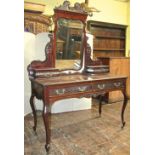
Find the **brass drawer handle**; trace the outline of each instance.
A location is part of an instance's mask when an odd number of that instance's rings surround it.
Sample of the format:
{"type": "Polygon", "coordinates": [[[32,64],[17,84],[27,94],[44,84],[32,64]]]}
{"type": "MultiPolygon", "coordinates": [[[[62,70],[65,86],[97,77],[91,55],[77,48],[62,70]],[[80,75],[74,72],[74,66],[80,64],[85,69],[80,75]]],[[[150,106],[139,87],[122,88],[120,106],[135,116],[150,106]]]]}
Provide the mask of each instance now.
{"type": "Polygon", "coordinates": [[[121,86],[121,82],[116,82],[115,81],[114,86],[117,87],[121,86]]]}
{"type": "Polygon", "coordinates": [[[82,92],[86,90],[86,87],[78,87],[78,91],[82,92]]]}
{"type": "Polygon", "coordinates": [[[65,89],[59,89],[55,90],[56,94],[60,95],[65,93],[65,89]]]}
{"type": "Polygon", "coordinates": [[[105,88],[105,84],[99,84],[96,86],[100,89],[104,89],[105,88]]]}

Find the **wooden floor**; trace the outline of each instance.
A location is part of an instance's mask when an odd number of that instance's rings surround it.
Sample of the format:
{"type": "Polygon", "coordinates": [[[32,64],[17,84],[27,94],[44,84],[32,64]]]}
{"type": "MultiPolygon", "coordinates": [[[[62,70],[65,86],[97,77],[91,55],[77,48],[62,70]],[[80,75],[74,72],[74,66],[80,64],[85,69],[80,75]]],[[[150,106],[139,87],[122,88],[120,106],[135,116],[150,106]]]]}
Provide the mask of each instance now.
{"type": "MultiPolygon", "coordinates": [[[[53,114],[51,118],[51,124],[52,124],[51,128],[52,136],[51,147],[49,155],[129,155],[130,153],[130,116],[129,118],[130,112],[130,108],[128,103],[125,113],[126,126],[122,130],[121,127],[120,114],[122,103],[123,102],[119,102],[102,106],[102,116],[98,118],[98,105],[96,101],[97,100],[93,100],[93,106],[91,110],[85,110],[76,112],[72,112],[57,114],[53,114]]],[[[25,155],[45,155],[47,154],[44,148],[45,142],[45,132],[43,122],[41,115],[41,112],[38,112],[38,120],[37,135],[35,135],[32,128],[33,124],[33,118],[31,114],[27,115],[25,118],[25,138],[25,151],[24,149],[25,155]]]]}

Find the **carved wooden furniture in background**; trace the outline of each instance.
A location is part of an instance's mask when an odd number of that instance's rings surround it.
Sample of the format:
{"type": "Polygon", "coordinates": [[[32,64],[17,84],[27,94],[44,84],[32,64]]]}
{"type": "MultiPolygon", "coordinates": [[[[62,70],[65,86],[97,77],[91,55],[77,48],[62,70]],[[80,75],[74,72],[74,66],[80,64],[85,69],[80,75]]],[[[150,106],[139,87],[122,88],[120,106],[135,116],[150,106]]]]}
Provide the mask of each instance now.
{"type": "Polygon", "coordinates": [[[26,32],[30,32],[36,34],[43,32],[49,32],[49,28],[51,25],[51,16],[44,15],[40,13],[31,11],[26,11],[25,9],[24,14],[24,29],[26,32]]]}
{"type": "Polygon", "coordinates": [[[62,5],[54,9],[54,18],[55,25],[54,34],[52,34],[50,42],[47,45],[45,50],[46,58],[44,62],[38,61],[33,61],[28,67],[28,71],[31,84],[32,94],[31,92],[30,102],[34,117],[34,131],[36,131],[37,124],[37,120],[36,111],[34,104],[34,97],[43,101],[43,117],[46,133],[46,143],[45,147],[47,152],[50,147],[50,142],[51,136],[49,116],[51,106],[55,101],[68,98],[73,98],[90,97],[95,94],[100,95],[99,112],[101,116],[102,102],[102,98],[105,93],[118,90],[122,92],[124,99],[121,113],[121,117],[122,127],[124,127],[125,123],[124,118],[124,114],[125,108],[127,104],[126,87],[126,76],[119,76],[108,74],[109,70],[107,65],[102,62],[104,61],[99,60],[93,61],[91,58],[91,50],[90,46],[87,42],[86,33],[86,21],[88,14],[80,5],[79,3],[75,3],[74,7],[70,7],[69,1],[65,1],[62,5]],[[80,20],[83,25],[83,32],[81,42],[82,46],[81,51],[81,61],[79,69],[64,69],[54,68],[56,63],[57,32],[58,31],[58,21],[63,18],[67,20],[73,19],[71,20],[80,20]]]}
{"type": "Polygon", "coordinates": [[[94,54],[93,52],[94,57],[118,57],[125,56],[125,51],[126,33],[126,26],[122,25],[108,23],[96,21],[94,21],[91,20],[87,22],[88,26],[87,27],[90,32],[90,33],[94,35],[94,50],[93,48],[94,54]]]}

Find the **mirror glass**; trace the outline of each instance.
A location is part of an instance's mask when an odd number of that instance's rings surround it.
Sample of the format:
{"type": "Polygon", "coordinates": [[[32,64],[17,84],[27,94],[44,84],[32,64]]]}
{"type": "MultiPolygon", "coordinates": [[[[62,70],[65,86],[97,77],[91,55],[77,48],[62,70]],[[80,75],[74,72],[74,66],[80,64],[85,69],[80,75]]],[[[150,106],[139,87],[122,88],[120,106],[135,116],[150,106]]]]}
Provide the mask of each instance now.
{"type": "Polygon", "coordinates": [[[74,20],[68,19],[60,18],[57,23],[56,42],[56,68],[65,69],[65,68],[68,69],[68,68],[73,69],[79,69],[81,65],[82,52],[83,34],[84,26],[82,22],[78,20],[74,20]]]}

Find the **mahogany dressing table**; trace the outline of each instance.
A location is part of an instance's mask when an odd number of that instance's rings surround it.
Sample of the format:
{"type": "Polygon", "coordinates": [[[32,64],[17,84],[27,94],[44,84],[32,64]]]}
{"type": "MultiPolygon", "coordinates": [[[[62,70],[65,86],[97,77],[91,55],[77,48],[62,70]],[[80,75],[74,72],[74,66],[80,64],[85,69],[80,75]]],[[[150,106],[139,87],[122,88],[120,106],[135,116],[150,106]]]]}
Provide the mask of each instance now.
{"type": "Polygon", "coordinates": [[[53,18],[55,25],[54,33],[50,35],[50,42],[46,45],[45,50],[46,59],[43,61],[32,61],[28,68],[29,78],[31,82],[31,91],[30,104],[33,112],[34,120],[34,126],[33,128],[36,132],[37,122],[37,118],[36,111],[34,103],[34,97],[43,101],[43,113],[42,113],[46,134],[46,141],[45,148],[48,152],[50,148],[50,142],[51,136],[49,116],[50,114],[51,106],[55,101],[64,99],[69,98],[75,98],[90,97],[94,95],[99,95],[100,98],[99,103],[99,115],[101,115],[102,103],[102,98],[104,94],[113,91],[119,90],[123,93],[124,99],[121,114],[122,129],[125,125],[124,116],[124,112],[127,104],[126,87],[126,76],[117,76],[108,74],[110,66],[104,65],[104,61],[99,60],[101,59],[93,60],[91,58],[91,50],[90,46],[87,42],[86,31],[86,20],[89,13],[85,11],[85,8],[81,7],[80,3],[75,3],[73,8],[71,7],[69,1],[64,1],[63,5],[58,6],[54,10],[54,14],[53,18]],[[56,57],[57,52],[60,52],[57,45],[57,40],[64,42],[63,47],[61,53],[65,52],[69,47],[69,41],[71,41],[73,46],[80,51],[80,56],[75,57],[76,50],[71,50],[70,51],[74,57],[70,56],[65,58],[61,57],[57,58],[56,57]],[[66,69],[68,68],[66,67],[62,69],[56,67],[57,62],[61,58],[61,61],[69,61],[72,59],[77,59],[74,61],[72,60],[73,64],[73,68],[66,69]],[[70,27],[77,30],[74,35],[68,36],[67,32],[70,27]],[[67,39],[65,38],[67,34],[67,39]]]}

